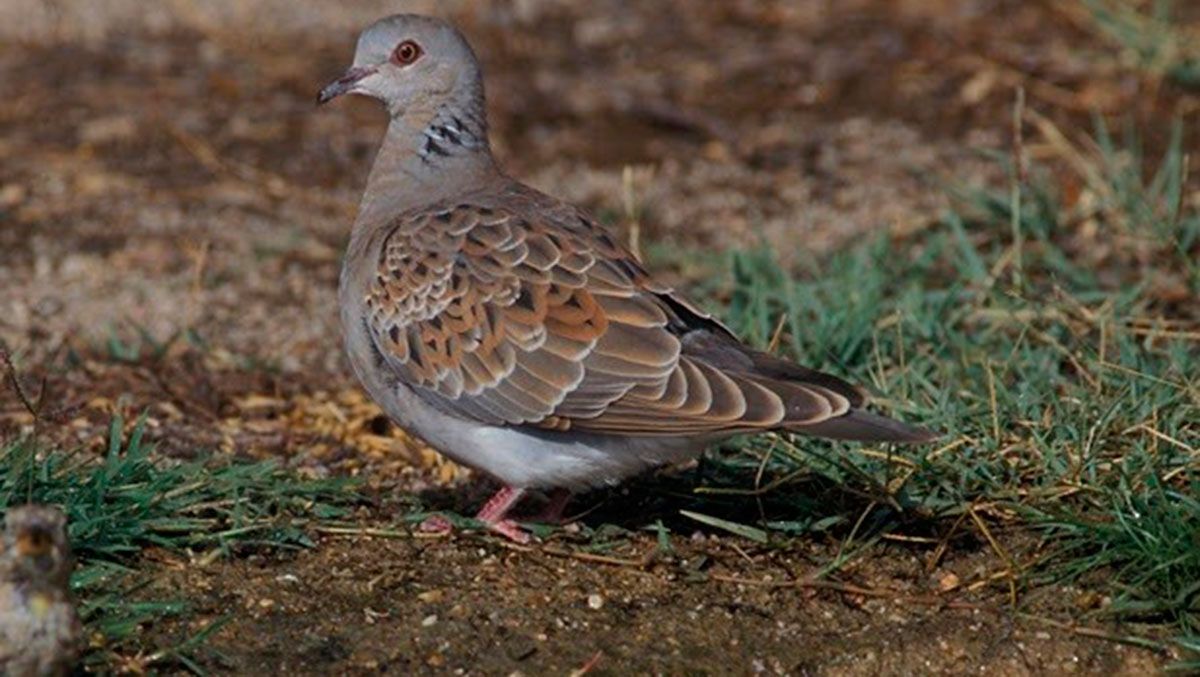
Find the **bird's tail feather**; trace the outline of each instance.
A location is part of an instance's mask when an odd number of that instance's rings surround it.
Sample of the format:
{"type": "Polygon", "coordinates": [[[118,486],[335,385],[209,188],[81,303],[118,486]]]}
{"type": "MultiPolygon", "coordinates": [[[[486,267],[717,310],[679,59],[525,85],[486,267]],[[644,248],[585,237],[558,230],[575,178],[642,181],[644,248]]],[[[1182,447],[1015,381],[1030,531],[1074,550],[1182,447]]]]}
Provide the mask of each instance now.
{"type": "Polygon", "coordinates": [[[940,434],[927,429],[902,423],[893,419],[866,411],[855,409],[842,416],[831,418],[819,423],[790,427],[790,431],[841,440],[871,442],[924,443],[940,438],[940,434]]]}

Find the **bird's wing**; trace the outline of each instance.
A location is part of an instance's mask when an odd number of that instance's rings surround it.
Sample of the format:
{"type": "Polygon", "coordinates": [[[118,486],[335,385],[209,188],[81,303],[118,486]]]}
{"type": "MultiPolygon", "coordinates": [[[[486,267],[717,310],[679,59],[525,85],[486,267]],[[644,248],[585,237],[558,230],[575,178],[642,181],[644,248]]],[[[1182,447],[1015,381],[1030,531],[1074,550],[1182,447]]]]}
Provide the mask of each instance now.
{"type": "Polygon", "coordinates": [[[601,228],[572,207],[535,194],[515,194],[503,200],[467,202],[400,216],[381,246],[377,272],[369,287],[367,324],[381,360],[426,401],[448,413],[492,424],[630,435],[704,435],[819,424],[843,416],[862,403],[860,391],[842,381],[745,348],[724,327],[651,278],[640,264],[601,228]]]}

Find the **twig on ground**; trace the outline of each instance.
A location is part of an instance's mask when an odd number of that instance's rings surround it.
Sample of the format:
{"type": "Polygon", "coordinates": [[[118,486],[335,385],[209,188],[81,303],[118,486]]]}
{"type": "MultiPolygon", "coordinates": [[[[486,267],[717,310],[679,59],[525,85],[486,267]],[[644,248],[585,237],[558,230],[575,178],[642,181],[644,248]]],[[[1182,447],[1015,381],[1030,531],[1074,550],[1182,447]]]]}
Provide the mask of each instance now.
{"type": "Polygon", "coordinates": [[[396,539],[409,539],[417,537],[414,533],[406,531],[372,528],[358,528],[314,525],[311,529],[318,533],[334,536],[343,536],[366,537],[396,539]]]}
{"type": "Polygon", "coordinates": [[[35,427],[41,416],[40,401],[44,392],[39,394],[39,405],[35,405],[26,392],[20,380],[18,371],[8,350],[0,345],[0,361],[4,365],[6,378],[21,404],[34,419],[35,427]]]}
{"type": "Polygon", "coordinates": [[[541,552],[554,556],[570,558],[590,562],[625,567],[643,569],[652,564],[657,553],[653,549],[649,551],[641,559],[625,559],[591,553],[581,552],[563,549],[552,546],[541,547],[541,552]]]}
{"type": "Polygon", "coordinates": [[[1043,624],[1080,636],[1108,641],[1160,651],[1167,647],[1161,643],[1141,637],[1126,635],[1119,635],[1095,628],[1084,626],[1080,626],[1022,612],[1016,615],[1021,618],[1043,624]]]}
{"type": "Polygon", "coordinates": [[[707,578],[714,581],[742,585],[777,588],[794,588],[824,590],[850,595],[854,595],[936,607],[971,610],[981,608],[979,604],[933,596],[912,596],[896,591],[875,589],[831,581],[808,579],[785,581],[761,581],[717,574],[712,574],[707,578]]]}
{"type": "Polygon", "coordinates": [[[1006,573],[1009,586],[1010,603],[1015,609],[1017,602],[1016,577],[1019,568],[1009,554],[992,535],[990,530],[978,513],[975,506],[969,506],[967,512],[994,551],[1007,565],[1006,573]]]}
{"type": "Polygon", "coordinates": [[[597,651],[584,665],[577,669],[570,672],[570,677],[582,677],[592,671],[600,662],[603,656],[603,651],[597,651]]]}

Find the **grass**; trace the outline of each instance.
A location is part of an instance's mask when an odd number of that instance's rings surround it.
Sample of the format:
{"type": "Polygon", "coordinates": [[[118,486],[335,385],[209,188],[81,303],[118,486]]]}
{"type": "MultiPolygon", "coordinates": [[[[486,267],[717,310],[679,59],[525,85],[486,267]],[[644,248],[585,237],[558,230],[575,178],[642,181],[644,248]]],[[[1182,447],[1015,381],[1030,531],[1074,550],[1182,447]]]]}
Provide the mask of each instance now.
{"type": "Polygon", "coordinates": [[[1098,32],[1122,47],[1136,66],[1157,77],[1169,79],[1185,87],[1200,87],[1200,49],[1197,45],[1197,32],[1181,26],[1174,20],[1177,13],[1176,3],[1171,0],[1152,0],[1148,2],[1131,2],[1127,0],[1081,0],[1090,15],[1098,32]]]}
{"type": "Polygon", "coordinates": [[[1051,581],[1070,582],[1101,591],[1106,601],[1079,620],[1122,619],[1137,623],[1128,640],[1148,634],[1156,646],[1195,647],[1200,635],[1200,321],[1200,275],[1200,211],[1187,193],[1183,128],[1176,127],[1162,153],[1150,159],[1132,132],[1118,139],[1099,121],[1094,136],[1073,140],[1031,111],[1026,119],[1055,160],[1016,173],[1016,203],[1011,189],[953,186],[956,206],[937,226],[910,240],[877,239],[795,277],[767,250],[734,251],[726,262],[732,278],[713,274],[705,292],[725,301],[718,310],[739,334],[755,343],[872,386],[890,413],[945,432],[942,443],[909,449],[818,443],[768,436],[741,441],[713,458],[707,491],[735,491],[754,472],[769,509],[758,525],[715,526],[777,539],[835,529],[846,553],[889,535],[910,535],[939,548],[968,535],[994,549],[1006,568],[994,577],[1020,607],[1023,591],[1051,581]],[[806,501],[793,487],[815,482],[840,486],[867,497],[859,502],[806,501]],[[1032,545],[1010,553],[1000,532],[1032,534],[1032,545]]]}
{"type": "Polygon", "coordinates": [[[141,671],[170,664],[201,672],[196,656],[207,636],[221,625],[219,618],[172,646],[146,647],[139,633],[144,625],[170,617],[182,617],[190,611],[186,599],[160,599],[152,588],[154,577],[141,569],[140,554],[155,547],[198,561],[256,549],[278,550],[311,547],[305,528],[315,521],[337,518],[355,498],[349,480],[302,480],[282,470],[271,462],[206,462],[170,463],[153,460],[151,447],[143,442],[143,421],[137,421],[128,432],[119,416],[112,423],[106,457],[41,449],[33,438],[19,438],[0,449],[0,506],[12,506],[30,501],[61,506],[68,516],[70,536],[79,562],[71,586],[81,601],[81,614],[93,643],[84,662],[93,669],[109,670],[118,665],[141,671]]]}

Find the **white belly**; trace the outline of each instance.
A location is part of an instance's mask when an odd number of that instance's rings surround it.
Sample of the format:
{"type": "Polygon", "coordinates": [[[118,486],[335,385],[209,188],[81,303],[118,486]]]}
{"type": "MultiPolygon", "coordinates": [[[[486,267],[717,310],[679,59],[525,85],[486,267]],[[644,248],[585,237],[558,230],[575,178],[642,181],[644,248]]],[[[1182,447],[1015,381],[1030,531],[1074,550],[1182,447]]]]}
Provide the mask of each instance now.
{"type": "Polygon", "coordinates": [[[435,449],[459,463],[488,473],[507,485],[516,487],[580,489],[614,483],[650,468],[698,456],[703,450],[703,443],[695,439],[671,437],[618,438],[557,432],[526,431],[514,428],[486,425],[450,416],[428,405],[405,386],[398,385],[383,392],[375,392],[368,386],[372,396],[399,425],[423,439],[435,449]]]}

